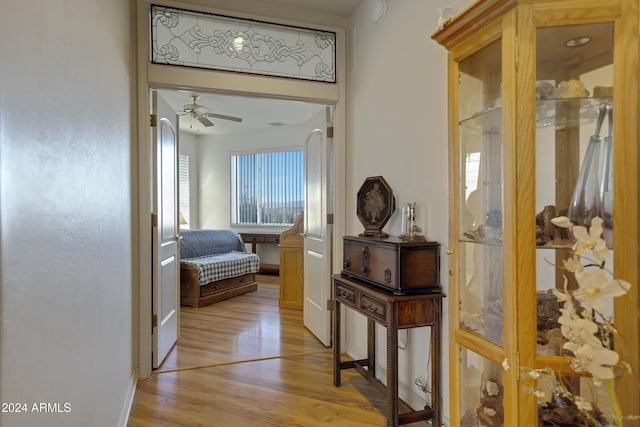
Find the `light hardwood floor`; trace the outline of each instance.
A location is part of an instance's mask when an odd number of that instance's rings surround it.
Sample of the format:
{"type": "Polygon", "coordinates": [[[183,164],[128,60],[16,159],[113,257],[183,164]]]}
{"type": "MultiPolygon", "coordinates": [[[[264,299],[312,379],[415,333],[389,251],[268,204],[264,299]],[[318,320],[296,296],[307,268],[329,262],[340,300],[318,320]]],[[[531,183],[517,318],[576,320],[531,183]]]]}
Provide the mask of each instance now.
{"type": "MultiPolygon", "coordinates": [[[[278,295],[277,276],[259,275],[257,291],[200,308],[181,307],[180,341],[158,370],[148,379],[139,382],[129,420],[128,427],[149,426],[204,426],[221,427],[250,426],[299,427],[328,426],[385,426],[385,404],[382,393],[353,370],[342,371],[342,387],[336,388],[332,386],[332,350],[325,347],[303,327],[302,311],[278,308],[278,295]]],[[[414,423],[416,427],[427,423],[414,423]]]]}

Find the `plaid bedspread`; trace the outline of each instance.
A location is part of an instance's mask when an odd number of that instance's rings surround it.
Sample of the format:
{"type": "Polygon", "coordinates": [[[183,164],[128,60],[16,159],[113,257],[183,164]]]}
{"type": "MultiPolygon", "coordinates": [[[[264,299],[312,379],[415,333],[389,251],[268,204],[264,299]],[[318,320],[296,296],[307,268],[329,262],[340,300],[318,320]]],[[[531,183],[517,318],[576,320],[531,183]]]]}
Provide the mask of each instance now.
{"type": "Polygon", "coordinates": [[[180,260],[182,267],[199,271],[198,272],[200,286],[216,281],[258,272],[259,268],[259,257],[255,254],[248,252],[241,252],[234,251],[226,253],[190,258],[180,260]]]}

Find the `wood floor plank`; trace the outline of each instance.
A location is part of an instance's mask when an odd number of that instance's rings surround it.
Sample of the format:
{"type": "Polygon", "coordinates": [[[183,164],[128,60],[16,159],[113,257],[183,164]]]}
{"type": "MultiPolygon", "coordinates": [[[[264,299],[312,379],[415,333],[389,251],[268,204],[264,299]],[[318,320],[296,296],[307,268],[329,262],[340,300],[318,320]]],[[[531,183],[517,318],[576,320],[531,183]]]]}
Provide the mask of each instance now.
{"type": "MultiPolygon", "coordinates": [[[[259,276],[258,291],[200,308],[184,307],[181,313],[181,334],[179,342],[163,365],[148,380],[139,381],[128,423],[128,427],[175,426],[237,427],[254,426],[293,427],[337,426],[354,427],[385,426],[385,397],[364,378],[351,369],[342,372],[342,387],[332,387],[332,350],[326,348],[304,328],[301,311],[278,308],[278,289],[272,277],[259,276]]],[[[425,422],[409,424],[411,426],[425,426],[425,422]]]]}
{"type": "Polygon", "coordinates": [[[302,311],[278,308],[279,292],[277,276],[258,275],[259,290],[203,307],[181,307],[180,320],[180,340],[157,372],[247,360],[307,353],[326,349],[302,324],[302,311]]]}
{"type": "Polygon", "coordinates": [[[263,426],[383,426],[384,422],[382,396],[363,378],[356,374],[345,372],[343,386],[338,388],[333,387],[331,373],[331,353],[326,352],[317,354],[229,365],[159,374],[140,384],[129,423],[130,427],[139,427],[163,425],[190,426],[216,426],[225,427],[258,425],[263,426]],[[376,400],[370,401],[367,396],[376,400]]]}

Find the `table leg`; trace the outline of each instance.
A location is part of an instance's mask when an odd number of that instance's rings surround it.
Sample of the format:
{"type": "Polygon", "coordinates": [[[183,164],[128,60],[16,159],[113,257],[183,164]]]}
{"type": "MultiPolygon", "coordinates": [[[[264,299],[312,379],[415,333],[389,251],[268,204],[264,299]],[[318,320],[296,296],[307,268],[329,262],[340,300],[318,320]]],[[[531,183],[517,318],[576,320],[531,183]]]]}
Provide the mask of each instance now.
{"type": "Polygon", "coordinates": [[[442,299],[436,299],[433,304],[434,308],[434,323],[430,326],[431,338],[431,357],[432,365],[431,372],[432,394],[432,400],[431,404],[433,411],[432,426],[436,427],[441,425],[442,410],[441,399],[441,382],[440,378],[441,374],[441,330],[439,326],[441,322],[442,310],[442,299]]]}
{"type": "Polygon", "coordinates": [[[341,362],[340,331],[340,304],[338,300],[334,298],[333,328],[333,341],[334,361],[334,365],[333,369],[334,377],[333,382],[335,387],[339,387],[341,384],[341,362]]]}
{"type": "Polygon", "coordinates": [[[368,371],[375,379],[376,367],[376,324],[374,320],[367,318],[368,323],[367,328],[368,339],[367,346],[368,371]]]}
{"type": "Polygon", "coordinates": [[[387,398],[387,427],[397,427],[399,419],[398,394],[398,378],[397,374],[398,366],[398,349],[397,344],[398,340],[397,317],[397,312],[395,304],[388,304],[387,309],[387,317],[386,321],[387,333],[387,382],[386,386],[387,398]]]}

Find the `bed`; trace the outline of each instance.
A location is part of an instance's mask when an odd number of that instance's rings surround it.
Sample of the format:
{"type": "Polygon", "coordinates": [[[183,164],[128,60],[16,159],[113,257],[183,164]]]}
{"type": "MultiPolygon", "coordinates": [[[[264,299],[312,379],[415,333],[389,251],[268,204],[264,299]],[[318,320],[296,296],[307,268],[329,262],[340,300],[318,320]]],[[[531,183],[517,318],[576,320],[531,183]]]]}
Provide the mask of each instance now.
{"type": "Polygon", "coordinates": [[[182,237],[180,245],[180,303],[187,306],[201,307],[258,289],[254,274],[259,270],[260,259],[257,255],[246,251],[244,243],[239,235],[232,230],[223,229],[217,230],[181,230],[182,237]]]}

